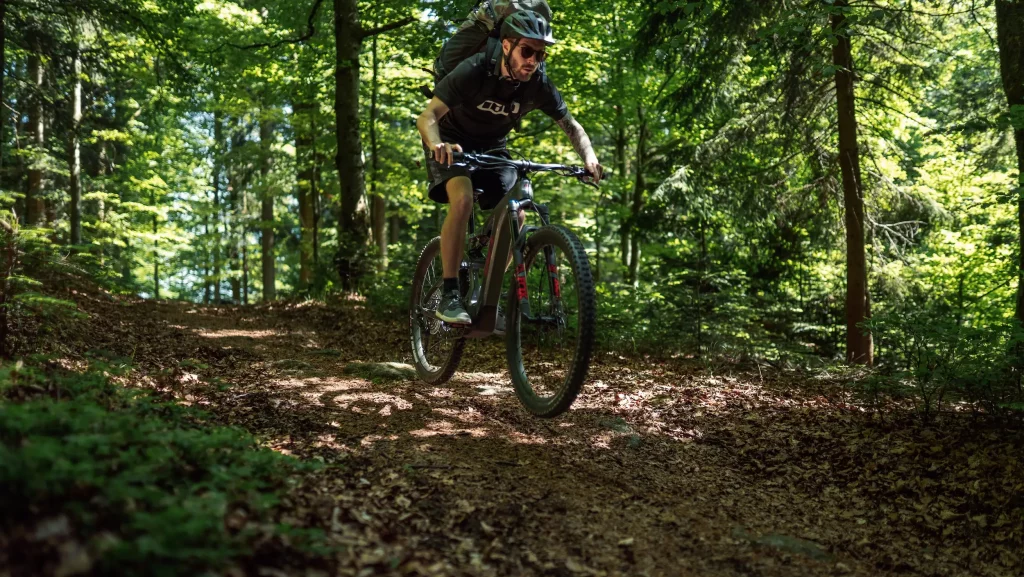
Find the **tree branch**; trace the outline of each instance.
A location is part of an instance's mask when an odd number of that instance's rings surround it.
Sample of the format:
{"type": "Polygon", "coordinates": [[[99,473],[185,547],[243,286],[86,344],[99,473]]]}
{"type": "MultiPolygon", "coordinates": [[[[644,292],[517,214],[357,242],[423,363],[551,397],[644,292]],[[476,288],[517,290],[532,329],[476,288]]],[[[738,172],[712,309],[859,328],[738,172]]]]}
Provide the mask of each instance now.
{"type": "Polygon", "coordinates": [[[225,47],[230,47],[241,50],[248,50],[264,48],[273,49],[285,44],[296,44],[308,41],[316,34],[315,23],[315,19],[324,0],[315,0],[307,19],[307,31],[302,35],[295,38],[287,38],[272,42],[263,42],[246,45],[239,45],[234,43],[226,42],[222,43],[216,48],[205,53],[214,53],[219,51],[225,47]]]}
{"type": "Polygon", "coordinates": [[[360,33],[361,38],[366,38],[385,33],[413,22],[416,19],[413,17],[409,17],[375,28],[364,30],[360,33]]]}
{"type": "Polygon", "coordinates": [[[964,10],[956,11],[952,11],[941,13],[918,10],[911,8],[900,8],[883,6],[871,1],[865,2],[850,2],[849,7],[865,7],[888,12],[899,13],[907,13],[928,16],[943,17],[966,14],[973,11],[973,8],[964,10]]]}

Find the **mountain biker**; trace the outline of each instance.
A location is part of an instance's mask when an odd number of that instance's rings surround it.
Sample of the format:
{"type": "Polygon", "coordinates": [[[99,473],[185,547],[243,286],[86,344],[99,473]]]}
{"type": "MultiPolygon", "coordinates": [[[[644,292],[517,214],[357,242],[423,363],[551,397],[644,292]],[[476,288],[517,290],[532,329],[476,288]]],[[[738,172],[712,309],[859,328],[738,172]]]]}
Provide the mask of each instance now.
{"type": "MultiPolygon", "coordinates": [[[[428,172],[432,181],[429,196],[433,201],[450,204],[441,232],[441,253],[443,272],[443,295],[435,314],[441,321],[466,325],[472,321],[463,304],[458,287],[458,273],[463,255],[463,243],[472,209],[474,187],[485,190],[479,201],[484,210],[492,209],[517,182],[516,169],[509,167],[475,170],[472,174],[464,167],[452,166],[452,151],[480,152],[512,158],[505,149],[506,136],[522,116],[537,108],[552,118],[565,133],[595,181],[599,181],[603,171],[585,131],[569,112],[558,91],[541,67],[547,56],[546,47],[555,44],[550,24],[536,12],[523,10],[506,17],[500,30],[500,43],[463,61],[436,84],[433,97],[416,123],[426,150],[428,172]]],[[[519,211],[519,226],[523,226],[524,214],[519,211]]]]}

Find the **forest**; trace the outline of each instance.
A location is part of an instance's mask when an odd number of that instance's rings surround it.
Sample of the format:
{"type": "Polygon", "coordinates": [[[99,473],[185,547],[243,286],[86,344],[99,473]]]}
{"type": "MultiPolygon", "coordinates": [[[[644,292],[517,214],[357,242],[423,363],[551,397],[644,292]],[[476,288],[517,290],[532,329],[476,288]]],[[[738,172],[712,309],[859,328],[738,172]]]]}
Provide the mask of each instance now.
{"type": "MultiPolygon", "coordinates": [[[[515,398],[503,339],[470,340],[458,371],[447,384],[417,378],[409,308],[419,257],[445,224],[448,207],[427,197],[431,179],[417,122],[435,85],[437,54],[474,11],[506,0],[0,0],[0,519],[0,575],[1021,575],[1024,562],[1024,0],[549,0],[553,37],[543,69],[587,135],[607,177],[597,186],[543,172],[532,176],[535,197],[581,241],[593,280],[595,316],[588,374],[570,411],[552,420],[530,415],[515,398]]],[[[558,120],[536,111],[517,120],[506,145],[516,159],[583,166],[577,142],[558,120]]]]}

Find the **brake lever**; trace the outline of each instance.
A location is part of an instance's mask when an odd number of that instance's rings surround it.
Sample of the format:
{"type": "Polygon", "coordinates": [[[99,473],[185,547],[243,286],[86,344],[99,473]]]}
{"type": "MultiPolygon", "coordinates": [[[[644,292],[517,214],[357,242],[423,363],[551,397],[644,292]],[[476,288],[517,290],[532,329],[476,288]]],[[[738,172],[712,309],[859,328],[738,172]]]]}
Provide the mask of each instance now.
{"type": "MultiPolygon", "coordinates": [[[[582,183],[586,185],[591,186],[596,189],[600,189],[598,183],[594,181],[590,172],[580,167],[579,172],[576,176],[578,180],[582,183]],[[590,178],[590,180],[585,180],[586,178],[590,178]]],[[[609,180],[610,176],[609,172],[604,172],[600,180],[609,180]]]]}

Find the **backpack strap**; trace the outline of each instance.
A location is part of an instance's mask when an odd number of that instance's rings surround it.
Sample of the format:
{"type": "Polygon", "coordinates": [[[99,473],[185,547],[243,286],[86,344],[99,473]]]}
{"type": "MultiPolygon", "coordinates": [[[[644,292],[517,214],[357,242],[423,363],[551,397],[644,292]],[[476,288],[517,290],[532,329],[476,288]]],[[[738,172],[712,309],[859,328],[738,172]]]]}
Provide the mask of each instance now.
{"type": "Polygon", "coordinates": [[[500,76],[501,72],[501,61],[502,50],[500,40],[490,37],[486,40],[485,55],[485,61],[488,66],[488,76],[500,76]]]}

